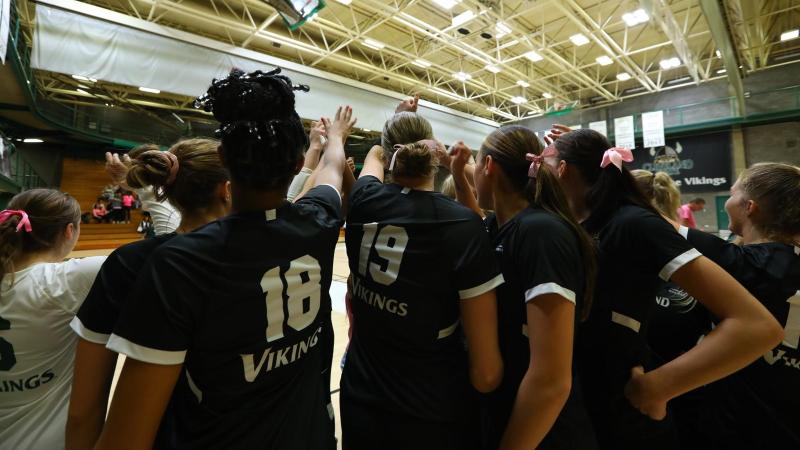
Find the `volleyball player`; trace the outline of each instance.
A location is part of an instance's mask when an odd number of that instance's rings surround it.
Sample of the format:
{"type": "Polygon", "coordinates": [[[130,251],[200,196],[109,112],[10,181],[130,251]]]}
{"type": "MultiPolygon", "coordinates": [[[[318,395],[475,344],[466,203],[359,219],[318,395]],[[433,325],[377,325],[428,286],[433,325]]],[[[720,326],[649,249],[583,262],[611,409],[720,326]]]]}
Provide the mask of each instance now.
{"type": "MultiPolygon", "coordinates": [[[[592,427],[583,405],[579,385],[573,379],[572,357],[575,327],[580,317],[585,317],[590,307],[595,261],[590,239],[573,217],[554,172],[543,165],[542,145],[532,130],[519,126],[507,126],[494,131],[484,141],[478,154],[474,174],[480,208],[495,211],[487,217],[486,222],[506,282],[497,289],[501,354],[505,363],[504,379],[499,388],[486,398],[485,429],[486,448],[519,449],[591,449],[596,447],[592,427]]],[[[464,169],[471,152],[462,143],[451,148],[455,155],[452,170],[458,191],[472,196],[464,169]]]]}
{"type": "Polygon", "coordinates": [[[709,389],[711,401],[702,404],[700,417],[712,449],[779,449],[800,448],[800,430],[796,427],[800,420],[800,398],[797,394],[800,378],[800,249],[800,168],[788,164],[762,163],[746,169],[731,189],[731,196],[725,205],[730,221],[730,231],[742,237],[742,246],[735,245],[698,230],[681,227],[681,234],[705,256],[717,263],[747,288],[785,328],[784,340],[745,368],[711,385],[709,389]]]}
{"type": "Polygon", "coordinates": [[[330,288],[334,250],[341,224],[339,191],[345,164],[343,142],[354,123],[350,107],[340,108],[333,121],[325,120],[328,141],[316,187],[295,203],[285,202],[288,185],[303,165],[303,152],[308,142],[295,107],[294,88],[278,68],[271,72],[235,73],[213,83],[207,94],[198,101],[221,122],[220,158],[231,174],[232,214],[191,233],[180,235],[157,249],[146,264],[110,338],[108,348],[127,355],[108,418],[96,449],[142,448],[150,446],[174,388],[174,447],[215,448],[325,449],[335,447],[329,391],[320,372],[325,352],[317,335],[330,323],[330,288]]]}
{"type": "Polygon", "coordinates": [[[11,199],[6,210],[0,212],[0,272],[2,279],[0,286],[0,449],[55,449],[64,447],[64,435],[73,370],[74,350],[77,338],[69,328],[69,323],[86,297],[105,257],[63,260],[73,249],[78,239],[81,213],[78,202],[68,194],[48,189],[33,189],[18,194],[11,199]]]}
{"type": "Polygon", "coordinates": [[[394,141],[391,160],[392,184],[383,184],[385,155],[382,147],[374,146],[367,156],[360,177],[352,189],[346,232],[347,251],[353,282],[353,331],[341,382],[343,449],[473,449],[479,445],[477,408],[469,383],[482,393],[495,389],[502,375],[502,363],[498,349],[495,295],[494,289],[502,283],[480,217],[440,193],[433,192],[437,142],[431,140],[399,142],[403,135],[430,133],[430,123],[413,112],[399,112],[385,123],[383,141],[394,141]],[[466,335],[468,354],[464,349],[461,334],[466,335]]]}
{"type": "Polygon", "coordinates": [[[667,417],[667,402],[672,398],[725,376],[747,365],[780,341],[782,329],[768,311],[728,274],[708,259],[703,257],[662,218],[643,195],[623,163],[633,159],[629,150],[611,147],[606,138],[595,130],[583,129],[562,134],[554,143],[555,155],[546,159],[556,169],[575,215],[599,244],[598,277],[590,316],[579,332],[577,344],[578,367],[587,407],[602,449],[677,448],[675,429],[667,417]],[[690,351],[657,368],[645,342],[648,321],[660,281],[674,281],[721,319],[719,326],[690,351]]]}
{"type": "MultiPolygon", "coordinates": [[[[106,345],[116,323],[121,310],[137,278],[150,254],[178,234],[168,233],[122,246],[114,251],[104,263],[88,296],[71,325],[80,338],[77,345],[75,371],[66,432],[67,449],[86,449],[94,446],[105,420],[109,391],[117,360],[117,354],[107,349],[106,345]]],[[[126,176],[128,186],[137,189],[148,187],[153,190],[152,197],[160,201],[167,200],[179,210],[181,219],[177,232],[188,232],[225,215],[230,208],[229,174],[221,164],[218,152],[219,141],[207,139],[192,139],[178,142],[167,153],[156,149],[141,153],[130,160],[126,176]]],[[[157,447],[168,447],[167,436],[163,435],[157,447]]]]}

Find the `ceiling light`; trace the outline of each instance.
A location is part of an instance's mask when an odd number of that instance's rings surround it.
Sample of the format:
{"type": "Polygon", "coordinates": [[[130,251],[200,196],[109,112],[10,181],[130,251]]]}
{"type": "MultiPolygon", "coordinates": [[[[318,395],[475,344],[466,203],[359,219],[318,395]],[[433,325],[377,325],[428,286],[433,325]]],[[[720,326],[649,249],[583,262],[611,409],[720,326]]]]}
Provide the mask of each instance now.
{"type": "Polygon", "coordinates": [[[338,2],[343,5],[350,5],[352,2],[352,0],[335,0],[338,2]]]}
{"type": "Polygon", "coordinates": [[[506,112],[502,111],[495,107],[489,107],[488,110],[493,113],[509,119],[515,119],[517,118],[513,115],[506,112]]]}
{"type": "Polygon", "coordinates": [[[472,76],[465,72],[461,71],[453,74],[453,77],[463,82],[464,82],[472,78],[472,76]]]}
{"type": "Polygon", "coordinates": [[[157,89],[143,87],[139,87],[139,90],[145,92],[155,94],[160,94],[161,91],[157,89]]]}
{"type": "Polygon", "coordinates": [[[665,84],[670,85],[678,84],[687,81],[691,80],[691,77],[687,76],[686,76],[670,80],[665,83],[665,84]]]}
{"type": "Polygon", "coordinates": [[[524,54],[525,57],[531,61],[534,62],[542,61],[544,59],[543,58],[540,54],[535,51],[532,50],[524,54]]]}
{"type": "Polygon", "coordinates": [[[511,98],[511,101],[516,104],[523,104],[527,102],[527,99],[524,97],[520,96],[516,96],[511,98]]]}
{"type": "Polygon", "coordinates": [[[530,111],[526,114],[529,116],[531,116],[537,114],[537,111],[533,110],[530,111]]]}
{"type": "Polygon", "coordinates": [[[498,39],[502,37],[511,33],[512,31],[510,27],[503,22],[499,21],[496,24],[495,28],[496,36],[498,39]]]}
{"type": "Polygon", "coordinates": [[[412,64],[419,67],[423,68],[427,68],[431,66],[433,64],[423,59],[417,59],[413,61],[412,60],[412,64]]]}
{"type": "Polygon", "coordinates": [[[500,72],[501,70],[498,66],[489,64],[485,68],[486,70],[495,74],[500,72]]]}
{"type": "Polygon", "coordinates": [[[370,38],[366,38],[363,42],[365,46],[372,48],[376,50],[380,50],[384,48],[385,44],[383,43],[370,38]]]}
{"type": "Polygon", "coordinates": [[[87,95],[91,95],[88,92],[82,89],[76,89],[76,92],[82,94],[87,95]]]}
{"type": "Polygon", "coordinates": [[[628,27],[632,27],[637,25],[648,21],[649,17],[643,9],[639,9],[632,12],[623,14],[622,18],[628,27]]]}
{"type": "Polygon", "coordinates": [[[682,64],[680,59],[676,57],[672,57],[672,58],[665,59],[660,61],[659,64],[661,68],[665,70],[678,67],[682,64]]]}
{"type": "Polygon", "coordinates": [[[41,143],[45,142],[41,139],[35,138],[27,138],[23,140],[23,143],[41,143]]]}
{"type": "Polygon", "coordinates": [[[722,56],[722,55],[721,51],[717,49],[715,52],[715,53],[717,57],[717,58],[721,58],[722,56]]]}
{"type": "Polygon", "coordinates": [[[362,129],[363,132],[367,132],[368,133],[373,131],[369,129],[368,129],[362,129]]]}
{"type": "Polygon", "coordinates": [[[463,97],[450,91],[448,91],[444,89],[436,87],[432,87],[428,89],[438,94],[457,100],[463,100],[463,97]]]}
{"type": "Polygon", "coordinates": [[[785,32],[781,34],[780,39],[782,42],[792,40],[797,38],[800,37],[800,29],[793,29],[795,30],[790,30],[785,32]]]}
{"type": "Polygon", "coordinates": [[[720,69],[715,72],[718,74],[722,74],[726,73],[726,69],[722,68],[724,69],[720,69]]]}
{"type": "Polygon", "coordinates": [[[571,42],[576,46],[582,46],[587,44],[591,41],[584,35],[579,33],[578,34],[572,35],[570,38],[571,42]]]}
{"type": "Polygon", "coordinates": [[[596,58],[596,62],[601,65],[604,66],[609,65],[613,63],[613,61],[610,57],[606,55],[602,55],[602,56],[596,58]]]}
{"type": "Polygon", "coordinates": [[[468,10],[452,18],[452,27],[457,27],[471,20],[475,17],[475,13],[471,10],[468,10]]]}
{"type": "Polygon", "coordinates": [[[630,74],[626,72],[622,72],[622,73],[617,74],[616,78],[620,81],[626,81],[631,79],[631,75],[630,74]]]}
{"type": "Polygon", "coordinates": [[[447,10],[453,8],[456,4],[460,3],[461,0],[432,0],[435,4],[447,10]]]}
{"type": "Polygon", "coordinates": [[[518,80],[516,84],[522,87],[526,88],[530,86],[531,85],[527,82],[523,80],[518,80]]]}
{"type": "Polygon", "coordinates": [[[97,81],[96,79],[89,77],[78,75],[72,75],[72,79],[73,78],[80,81],[92,82],[93,83],[97,81]]]}
{"type": "Polygon", "coordinates": [[[546,92],[541,95],[546,99],[550,99],[553,98],[552,94],[546,92]]]}

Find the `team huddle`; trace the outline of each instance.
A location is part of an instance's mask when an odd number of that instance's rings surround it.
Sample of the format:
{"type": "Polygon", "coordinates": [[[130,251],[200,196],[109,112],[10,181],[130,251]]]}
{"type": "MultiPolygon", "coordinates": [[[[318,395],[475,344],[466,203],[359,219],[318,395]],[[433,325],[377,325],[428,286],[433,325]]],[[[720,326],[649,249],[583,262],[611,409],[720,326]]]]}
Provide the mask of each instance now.
{"type": "Polygon", "coordinates": [[[406,449],[800,449],[800,396],[792,394],[800,378],[800,167],[777,163],[757,164],[741,173],[726,206],[738,244],[680,225],[673,206],[661,207],[656,179],[634,177],[624,164],[632,160],[631,150],[614,147],[597,131],[556,126],[542,142],[531,129],[515,125],[499,128],[486,137],[477,153],[459,141],[445,149],[412,98],[400,104],[357,174],[345,155],[345,142],[357,119],[347,105],[314,123],[308,135],[295,109],[295,91],[307,91],[276,71],[247,73],[234,70],[196,102],[219,121],[218,139],[182,140],[166,151],[144,145],[121,159],[108,155],[109,171],[125,189],[146,191],[153,201],[180,213],[177,228],[119,248],[109,256],[64,261],[79,236],[80,208],[70,195],[42,188],[17,194],[0,215],[0,449],[93,449],[196,448],[336,449],[335,418],[330,389],[334,347],[331,294],[334,254],[343,225],[350,273],[347,296],[351,330],[340,386],[341,446],[347,450],[406,449]],[[434,190],[440,167],[450,172],[454,199],[434,190]],[[109,408],[110,391],[118,354],[127,356],[109,408]]]}

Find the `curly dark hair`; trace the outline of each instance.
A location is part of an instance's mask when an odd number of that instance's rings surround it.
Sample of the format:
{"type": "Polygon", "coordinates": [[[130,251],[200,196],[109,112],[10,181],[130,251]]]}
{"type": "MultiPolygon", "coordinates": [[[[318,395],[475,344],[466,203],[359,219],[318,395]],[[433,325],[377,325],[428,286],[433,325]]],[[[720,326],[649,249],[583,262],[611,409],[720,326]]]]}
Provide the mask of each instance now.
{"type": "Polygon", "coordinates": [[[196,100],[195,106],[213,114],[220,123],[220,128],[216,133],[221,140],[220,152],[233,180],[253,189],[266,190],[287,188],[308,145],[308,138],[303,128],[302,122],[295,109],[295,90],[309,92],[308,85],[293,85],[288,77],[280,74],[280,67],[268,72],[257,71],[247,74],[235,68],[225,79],[214,79],[206,94],[196,100]]]}

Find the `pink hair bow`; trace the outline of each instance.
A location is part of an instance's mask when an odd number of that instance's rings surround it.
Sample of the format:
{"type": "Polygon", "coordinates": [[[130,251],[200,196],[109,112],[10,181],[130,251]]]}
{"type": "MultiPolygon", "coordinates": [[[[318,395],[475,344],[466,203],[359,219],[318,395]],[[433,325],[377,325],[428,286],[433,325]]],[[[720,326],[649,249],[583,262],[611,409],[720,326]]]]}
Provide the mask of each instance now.
{"type": "Polygon", "coordinates": [[[600,167],[604,168],[611,164],[615,165],[622,172],[622,162],[631,162],[634,160],[632,152],[630,149],[622,147],[613,147],[605,151],[600,166],[600,167]]]}
{"type": "Polygon", "coordinates": [[[528,172],[528,177],[534,179],[536,178],[539,168],[540,168],[544,158],[542,155],[539,155],[528,153],[526,155],[526,160],[531,162],[528,172]]]}
{"type": "Polygon", "coordinates": [[[0,214],[0,223],[3,223],[11,217],[15,216],[19,216],[21,218],[18,225],[17,224],[16,231],[18,232],[23,229],[27,232],[32,232],[32,227],[28,215],[25,211],[19,210],[3,210],[0,214]]]}

